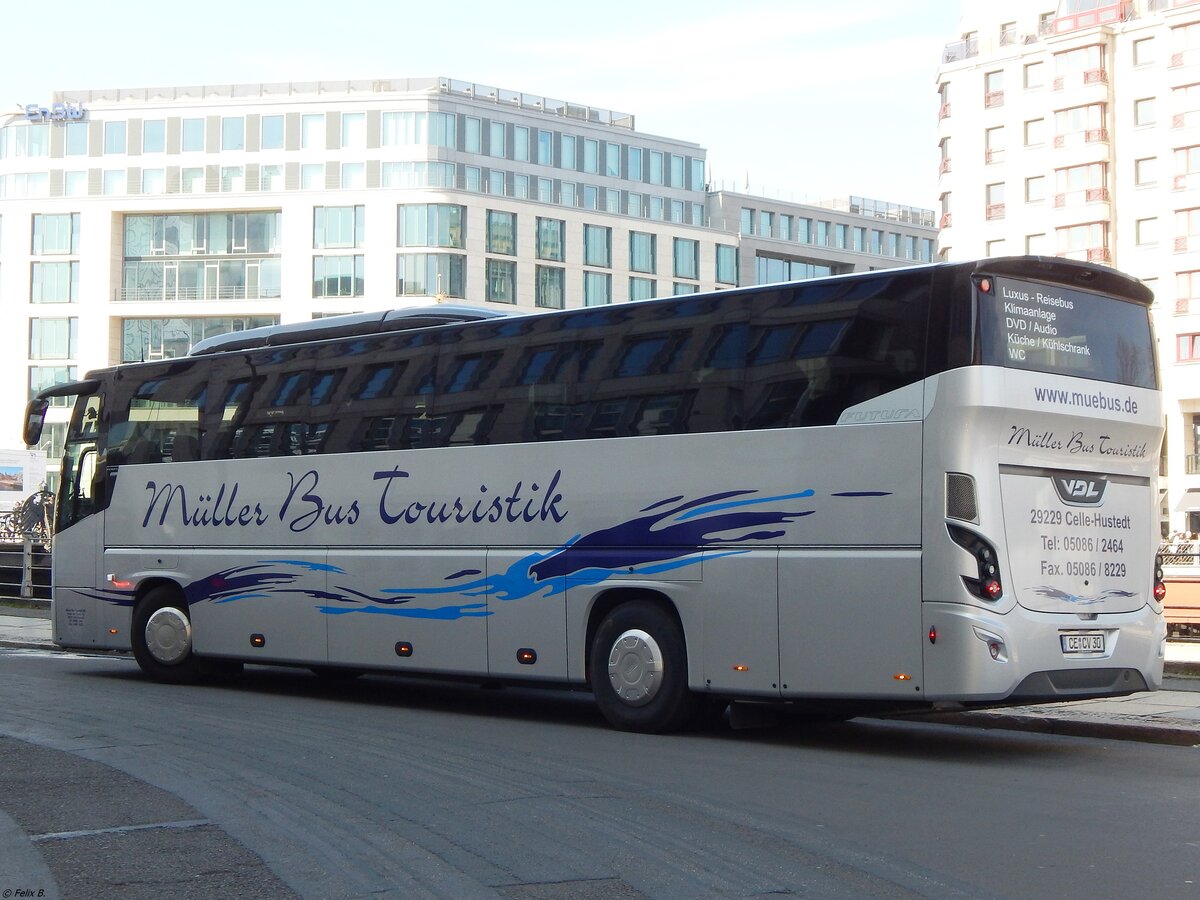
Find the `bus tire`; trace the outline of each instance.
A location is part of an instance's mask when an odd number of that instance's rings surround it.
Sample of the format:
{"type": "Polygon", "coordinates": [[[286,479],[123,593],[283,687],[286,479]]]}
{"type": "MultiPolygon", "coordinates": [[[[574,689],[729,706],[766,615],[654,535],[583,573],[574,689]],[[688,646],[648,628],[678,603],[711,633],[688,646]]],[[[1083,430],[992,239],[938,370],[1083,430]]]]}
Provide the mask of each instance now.
{"type": "Polygon", "coordinates": [[[131,642],[135,658],[143,672],[155,681],[176,684],[191,684],[201,680],[205,672],[200,660],[192,652],[191,625],[185,602],[177,591],[165,586],[152,588],[139,602],[133,612],[131,642]]]}
{"type": "Polygon", "coordinates": [[[592,642],[589,667],[591,686],[599,708],[610,724],[621,730],[649,733],[665,733],[681,729],[694,720],[699,706],[699,698],[688,689],[686,644],[681,626],[674,617],[660,606],[645,600],[635,600],[620,605],[607,614],[597,628],[592,642]]]}

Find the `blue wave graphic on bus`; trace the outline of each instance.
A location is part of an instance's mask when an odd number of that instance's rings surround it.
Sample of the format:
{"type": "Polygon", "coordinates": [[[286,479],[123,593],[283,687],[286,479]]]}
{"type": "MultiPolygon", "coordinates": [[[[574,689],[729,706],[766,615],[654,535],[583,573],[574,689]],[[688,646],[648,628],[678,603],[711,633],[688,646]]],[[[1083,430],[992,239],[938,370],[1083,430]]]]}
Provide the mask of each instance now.
{"type": "MultiPolygon", "coordinates": [[[[686,501],[680,496],[663,499],[638,511],[642,514],[628,521],[584,535],[576,535],[552,551],[530,554],[514,562],[506,571],[488,576],[476,569],[458,570],[438,586],[383,588],[377,593],[368,593],[334,583],[347,572],[338,566],[296,559],[265,559],[246,565],[230,567],[184,585],[183,592],[188,606],[204,602],[223,604],[294,594],[318,601],[317,610],[330,615],[377,614],[443,620],[488,616],[486,598],[504,602],[536,596],[546,598],[562,594],[570,585],[596,585],[618,574],[652,575],[699,564],[707,552],[709,561],[750,551],[748,546],[783,536],[789,524],[814,514],[816,510],[765,508],[813,498],[816,492],[810,490],[759,498],[754,490],[727,491],[686,501]],[[453,595],[469,602],[433,607],[414,604],[417,599],[453,595]],[[312,573],[326,573],[332,586],[327,590],[305,586],[301,580],[312,573]]],[[[121,606],[132,606],[137,598],[135,589],[104,589],[87,595],[121,606]]],[[[841,499],[864,499],[888,496],[888,491],[837,492],[832,496],[841,499]]]]}
{"type": "Polygon", "coordinates": [[[761,510],[748,507],[811,498],[815,492],[811,489],[792,494],[754,498],[754,491],[731,491],[687,501],[678,496],[659,501],[640,511],[647,514],[609,528],[574,537],[548,553],[534,553],[513,563],[505,572],[461,583],[430,587],[384,588],[383,593],[395,598],[372,606],[342,606],[320,607],[320,611],[334,615],[362,613],[443,618],[457,610],[461,615],[491,615],[482,605],[431,609],[397,604],[422,597],[454,594],[465,597],[488,597],[505,602],[537,595],[545,599],[564,592],[569,584],[586,585],[601,583],[616,574],[656,574],[699,563],[704,552],[715,547],[734,546],[717,557],[747,552],[744,542],[769,540],[786,534],[784,526],[798,519],[813,514],[814,510],[761,510]]]}
{"type": "Polygon", "coordinates": [[[1111,599],[1124,599],[1136,597],[1137,593],[1121,590],[1106,590],[1092,597],[1083,596],[1045,585],[1030,589],[1037,594],[1055,600],[1077,605],[1093,605],[1111,599]]]}

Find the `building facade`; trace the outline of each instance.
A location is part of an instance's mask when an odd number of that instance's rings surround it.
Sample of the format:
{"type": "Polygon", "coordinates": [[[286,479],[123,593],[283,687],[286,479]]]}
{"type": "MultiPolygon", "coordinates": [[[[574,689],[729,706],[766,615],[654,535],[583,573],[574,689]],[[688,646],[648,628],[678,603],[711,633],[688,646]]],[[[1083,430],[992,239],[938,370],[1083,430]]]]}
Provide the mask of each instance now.
{"type": "MultiPolygon", "coordinates": [[[[936,238],[935,213],[861,199],[809,206],[708,189],[704,149],[693,143],[636,132],[632,115],[443,78],[59,92],[48,105],[29,104],[0,120],[0,298],[9,326],[0,333],[0,362],[13,389],[0,396],[0,446],[18,447],[23,403],[36,390],[110,364],[182,356],[199,340],[228,331],[330,315],[440,302],[534,310],[602,305],[683,293],[932,261],[936,238]]],[[[44,446],[51,457],[60,453],[66,406],[49,419],[44,446]]]]}
{"type": "Polygon", "coordinates": [[[939,257],[949,260],[1028,253],[1093,261],[1115,267],[1145,281],[1155,292],[1154,314],[1165,397],[1167,435],[1164,447],[1165,486],[1160,523],[1163,532],[1200,532],[1200,3],[1190,0],[1048,0],[994,4],[970,1],[963,3],[962,34],[946,46],[938,73],[940,173],[939,257]]]}

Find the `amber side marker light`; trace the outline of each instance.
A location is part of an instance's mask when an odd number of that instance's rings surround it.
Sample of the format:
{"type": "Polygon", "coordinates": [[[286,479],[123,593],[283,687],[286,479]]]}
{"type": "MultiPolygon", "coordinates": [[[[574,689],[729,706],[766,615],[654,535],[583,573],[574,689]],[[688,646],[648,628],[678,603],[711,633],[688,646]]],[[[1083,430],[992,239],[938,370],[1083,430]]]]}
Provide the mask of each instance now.
{"type": "Polygon", "coordinates": [[[749,667],[743,664],[737,664],[732,667],[734,671],[739,672],[745,672],[749,671],[749,667]]]}
{"type": "Polygon", "coordinates": [[[250,643],[252,647],[261,648],[265,646],[266,641],[264,635],[259,633],[255,633],[250,636],[250,643]]]}

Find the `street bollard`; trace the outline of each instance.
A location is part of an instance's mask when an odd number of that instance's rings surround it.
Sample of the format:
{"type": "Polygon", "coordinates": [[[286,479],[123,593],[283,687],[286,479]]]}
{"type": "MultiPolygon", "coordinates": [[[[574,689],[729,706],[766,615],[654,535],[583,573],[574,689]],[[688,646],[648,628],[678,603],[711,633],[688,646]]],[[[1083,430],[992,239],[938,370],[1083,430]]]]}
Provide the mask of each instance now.
{"type": "Polygon", "coordinates": [[[31,531],[25,530],[23,534],[23,556],[22,577],[20,593],[21,598],[28,599],[33,598],[33,537],[31,531]]]}

